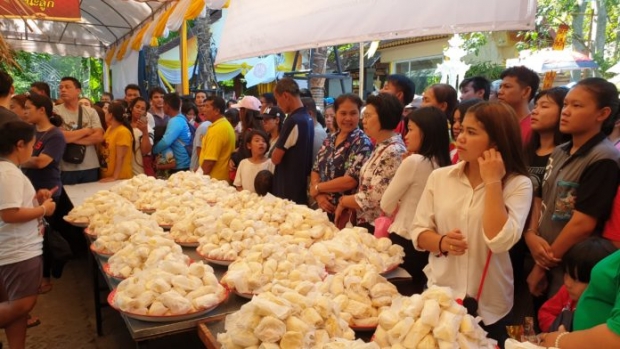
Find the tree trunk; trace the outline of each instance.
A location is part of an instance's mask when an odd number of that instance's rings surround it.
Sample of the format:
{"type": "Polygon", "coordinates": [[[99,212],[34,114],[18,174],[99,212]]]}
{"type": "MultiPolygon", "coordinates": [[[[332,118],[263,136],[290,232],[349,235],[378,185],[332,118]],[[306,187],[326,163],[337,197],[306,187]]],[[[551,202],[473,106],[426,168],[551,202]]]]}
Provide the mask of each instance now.
{"type": "Polygon", "coordinates": [[[594,46],[594,54],[598,54],[603,58],[606,40],[607,14],[608,16],[605,0],[597,0],[596,3],[597,8],[596,19],[596,30],[594,34],[596,36],[593,38],[594,46]]]}
{"type": "Polygon", "coordinates": [[[214,86],[218,87],[215,75],[211,46],[210,17],[205,17],[203,18],[196,18],[194,25],[194,31],[197,37],[197,42],[199,55],[198,64],[197,88],[210,89],[214,86]]]}
{"type": "MultiPolygon", "coordinates": [[[[313,58],[311,63],[311,67],[312,73],[317,74],[326,74],[326,66],[328,54],[328,47],[323,47],[314,49],[313,58]]],[[[325,78],[312,78],[310,81],[310,89],[313,98],[317,106],[322,110],[324,105],[325,88],[325,78]]]]}
{"type": "MultiPolygon", "coordinates": [[[[572,42],[575,50],[583,53],[588,54],[588,50],[585,45],[584,30],[584,17],[589,4],[585,1],[583,1],[576,7],[576,12],[573,16],[572,25],[573,32],[572,37],[572,42]]],[[[581,71],[571,71],[571,81],[577,81],[581,79],[581,71]]]]}

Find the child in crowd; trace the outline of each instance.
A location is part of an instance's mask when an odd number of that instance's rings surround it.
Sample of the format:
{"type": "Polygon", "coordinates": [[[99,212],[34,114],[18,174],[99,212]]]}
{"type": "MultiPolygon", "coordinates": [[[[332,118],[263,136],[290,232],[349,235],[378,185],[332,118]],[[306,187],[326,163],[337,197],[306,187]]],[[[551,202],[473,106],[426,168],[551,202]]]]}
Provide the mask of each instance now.
{"type": "Polygon", "coordinates": [[[269,170],[260,170],[256,175],[254,182],[254,186],[257,194],[263,196],[271,195],[273,183],[273,173],[269,170]]]}
{"type": "Polygon", "coordinates": [[[25,344],[28,313],[32,310],[36,303],[42,276],[42,245],[43,241],[41,219],[54,213],[56,206],[52,199],[53,191],[42,189],[36,192],[32,184],[18,167],[31,158],[35,141],[35,127],[20,120],[3,124],[0,128],[0,325],[5,331],[10,348],[24,348],[25,344]]]}
{"type": "Polygon", "coordinates": [[[256,192],[254,184],[257,173],[263,170],[268,170],[273,173],[275,167],[269,158],[265,157],[269,147],[269,138],[263,131],[257,130],[251,130],[245,140],[245,145],[251,153],[251,157],[242,160],[239,164],[233,184],[239,191],[243,190],[247,190],[252,192],[256,192]]]}
{"type": "MultiPolygon", "coordinates": [[[[558,318],[565,309],[571,312],[575,310],[578,301],[590,282],[591,271],[598,262],[615,252],[616,248],[607,240],[600,238],[590,238],[580,243],[575,245],[567,251],[562,261],[564,273],[564,284],[560,289],[557,294],[544,303],[538,314],[539,325],[542,332],[558,331],[559,324],[558,318]]],[[[563,324],[564,326],[569,325],[571,328],[565,328],[569,331],[572,331],[572,320],[570,324],[563,324]]]]}

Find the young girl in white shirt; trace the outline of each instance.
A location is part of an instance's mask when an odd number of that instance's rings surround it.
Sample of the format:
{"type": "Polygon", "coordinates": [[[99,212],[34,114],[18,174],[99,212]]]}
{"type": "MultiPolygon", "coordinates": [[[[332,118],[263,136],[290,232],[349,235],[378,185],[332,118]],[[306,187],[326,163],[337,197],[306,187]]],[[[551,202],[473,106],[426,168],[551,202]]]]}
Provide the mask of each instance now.
{"type": "Polygon", "coordinates": [[[45,188],[36,192],[31,183],[18,167],[31,159],[35,138],[35,130],[34,126],[21,121],[0,124],[0,327],[5,329],[10,349],[25,348],[27,316],[35,305],[42,276],[42,234],[40,220],[45,216],[53,215],[55,204],[51,198],[53,193],[45,188]]]}
{"type": "Polygon", "coordinates": [[[478,300],[478,312],[490,337],[497,340],[501,348],[507,336],[505,326],[509,324],[508,316],[513,305],[513,273],[509,253],[510,248],[520,239],[531,204],[532,186],[524,161],[518,118],[512,108],[498,102],[484,102],[471,107],[463,117],[462,130],[457,140],[457,148],[461,163],[435,170],[430,176],[417,208],[411,237],[416,249],[430,252],[429,263],[425,269],[429,285],[446,286],[452,288],[458,298],[472,297],[478,300]]]}
{"type": "Polygon", "coordinates": [[[266,134],[262,131],[256,129],[249,132],[245,140],[245,145],[251,153],[251,157],[242,160],[239,164],[233,185],[240,191],[243,190],[247,190],[252,192],[256,192],[254,185],[255,178],[258,173],[263,170],[268,170],[273,173],[275,167],[271,161],[271,160],[265,156],[269,149],[269,140],[266,134]]]}
{"type": "Polygon", "coordinates": [[[415,211],[429,176],[434,169],[451,165],[449,153],[449,137],[446,114],[440,109],[433,106],[419,108],[408,115],[408,132],[405,139],[408,155],[402,162],[381,199],[381,209],[388,216],[395,217],[389,228],[389,236],[393,243],[400,245],[405,249],[405,258],[401,266],[412,275],[414,282],[413,293],[421,293],[426,278],[422,270],[428,261],[428,253],[416,251],[411,241],[410,233],[415,211]]]}

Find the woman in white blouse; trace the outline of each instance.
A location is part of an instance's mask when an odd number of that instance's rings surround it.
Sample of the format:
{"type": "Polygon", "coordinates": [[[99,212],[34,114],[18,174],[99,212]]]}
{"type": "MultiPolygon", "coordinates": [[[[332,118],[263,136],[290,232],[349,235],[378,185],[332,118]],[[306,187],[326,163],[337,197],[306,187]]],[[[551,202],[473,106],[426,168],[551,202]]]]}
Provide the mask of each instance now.
{"type": "Polygon", "coordinates": [[[507,335],[505,327],[509,322],[508,316],[513,305],[513,273],[509,253],[510,248],[520,239],[531,204],[532,194],[532,185],[524,162],[518,117],[510,107],[497,102],[484,102],[471,107],[465,115],[462,124],[463,130],[456,141],[459,157],[462,161],[455,165],[435,170],[429,177],[415,215],[411,237],[416,249],[430,252],[429,263],[425,269],[429,286],[434,285],[451,287],[459,298],[471,297],[478,298],[478,312],[490,337],[496,339],[502,348],[507,335]],[[483,271],[488,262],[488,272],[482,284],[483,271]]]}
{"type": "Polygon", "coordinates": [[[363,128],[368,137],[375,141],[375,148],[367,162],[361,168],[357,194],[341,196],[335,214],[335,220],[338,221],[345,208],[357,210],[357,219],[355,225],[367,228],[370,233],[374,233],[374,222],[381,214],[380,202],[382,196],[400,164],[406,151],[402,138],[394,131],[401,119],[404,106],[395,96],[387,93],[368,96],[366,107],[362,117],[363,128]]]}
{"type": "Polygon", "coordinates": [[[405,259],[401,266],[413,276],[415,286],[414,293],[420,293],[425,282],[426,278],[422,270],[428,261],[428,253],[416,251],[411,241],[410,232],[417,206],[429,176],[434,169],[451,165],[449,153],[449,145],[450,141],[446,114],[439,108],[431,106],[418,109],[408,115],[408,132],[405,138],[406,147],[409,154],[401,163],[381,199],[381,208],[387,216],[394,216],[394,220],[389,229],[391,241],[405,248],[405,259]]]}

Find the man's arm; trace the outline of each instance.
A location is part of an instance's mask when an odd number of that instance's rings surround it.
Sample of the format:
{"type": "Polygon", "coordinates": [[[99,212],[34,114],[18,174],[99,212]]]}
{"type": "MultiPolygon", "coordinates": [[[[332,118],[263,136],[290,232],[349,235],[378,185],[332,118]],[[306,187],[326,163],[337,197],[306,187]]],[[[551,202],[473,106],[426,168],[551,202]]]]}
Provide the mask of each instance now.
{"type": "Polygon", "coordinates": [[[67,144],[71,143],[75,143],[79,140],[83,138],[87,137],[92,133],[92,129],[86,128],[81,129],[68,131],[66,130],[61,130],[67,144]]]}
{"type": "Polygon", "coordinates": [[[204,160],[202,164],[201,165],[202,171],[203,169],[203,174],[208,175],[210,174],[213,169],[215,165],[216,161],[212,160],[204,160]]]}
{"type": "Polygon", "coordinates": [[[285,153],[285,150],[279,148],[275,148],[272,154],[271,159],[271,160],[274,165],[276,165],[280,164],[282,160],[285,153]]]}
{"type": "Polygon", "coordinates": [[[104,134],[103,129],[99,128],[94,128],[96,129],[92,129],[92,133],[86,137],[85,137],[74,142],[73,143],[87,146],[92,145],[96,145],[102,143],[104,139],[104,134]]]}
{"type": "Polygon", "coordinates": [[[53,158],[43,153],[38,156],[34,156],[30,158],[27,162],[22,164],[21,167],[24,168],[29,168],[40,169],[44,168],[50,164],[53,160],[53,158]]]}

